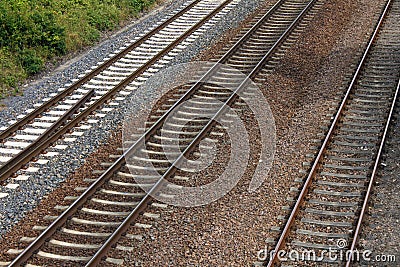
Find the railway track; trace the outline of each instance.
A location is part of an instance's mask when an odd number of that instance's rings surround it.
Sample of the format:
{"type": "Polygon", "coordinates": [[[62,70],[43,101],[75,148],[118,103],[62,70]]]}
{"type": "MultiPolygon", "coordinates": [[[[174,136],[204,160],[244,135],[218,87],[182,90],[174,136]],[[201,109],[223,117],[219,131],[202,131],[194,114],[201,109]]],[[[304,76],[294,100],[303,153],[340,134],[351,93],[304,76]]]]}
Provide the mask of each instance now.
{"type": "Polygon", "coordinates": [[[61,215],[47,218],[51,221],[49,226],[37,226],[36,230],[42,231],[37,237],[23,237],[20,243],[29,243],[28,247],[11,249],[8,253],[17,257],[5,263],[11,266],[19,266],[27,263],[33,265],[79,265],[92,266],[102,263],[124,264],[123,259],[107,256],[110,250],[129,251],[129,246],[120,245],[121,238],[133,242],[137,236],[125,233],[131,227],[146,229],[152,225],[137,222],[138,218],[144,217],[150,220],[158,218],[159,214],[148,211],[149,206],[159,209],[166,208],[165,204],[153,200],[152,195],[162,190],[165,198],[173,198],[175,195],[168,195],[169,189],[165,182],[171,179],[179,179],[185,182],[185,175],[192,175],[192,169],[179,169],[179,164],[199,148],[203,139],[215,143],[214,135],[220,136],[227,129],[215,124],[219,117],[229,121],[225,113],[229,106],[239,108],[243,101],[238,96],[243,90],[250,98],[253,93],[249,85],[251,80],[264,68],[270,66],[282,50],[282,46],[296,31],[297,27],[305,24],[322,5],[323,1],[287,0],[280,0],[266,13],[261,15],[259,20],[215,65],[200,74],[200,79],[178,89],[171,99],[162,104],[149,119],[145,133],[137,138],[122,154],[111,156],[117,160],[101,164],[105,168],[95,171],[101,176],[88,182],[88,187],[78,189],[84,192],[78,197],[71,197],[72,203],[68,206],[57,206],[57,210],[62,210],[61,215]],[[164,138],[179,142],[178,153],[167,153],[162,150],[164,138]],[[175,135],[169,136],[163,125],[167,117],[173,114],[169,132],[175,135]],[[229,67],[239,69],[247,78],[238,79],[237,74],[230,72],[229,67]],[[191,104],[186,110],[173,113],[182,102],[191,104]],[[199,109],[208,114],[209,118],[199,118],[199,109]],[[224,89],[221,85],[233,86],[235,91],[224,89]],[[176,140],[172,140],[177,133],[180,137],[176,140]]]}
{"type": "Polygon", "coordinates": [[[54,93],[42,103],[36,104],[37,108],[27,110],[25,115],[21,114],[16,121],[10,121],[11,126],[3,128],[0,137],[2,144],[0,144],[0,181],[4,181],[11,176],[16,176],[18,171],[62,136],[88,117],[104,104],[112,100],[123,101],[125,94],[119,94],[123,90],[130,90],[132,86],[141,84],[148,76],[157,71],[169,63],[175,53],[188,45],[207,29],[207,26],[214,24],[234,6],[237,0],[228,0],[219,2],[206,0],[197,0],[192,2],[175,14],[140,38],[127,45],[95,66],[71,85],[66,88],[60,88],[60,93],[54,93]]]}
{"type": "Polygon", "coordinates": [[[301,182],[297,198],[293,198],[290,204],[291,215],[286,217],[284,227],[279,229],[280,234],[275,240],[274,251],[281,251],[286,253],[272,253],[269,261],[263,264],[270,266],[299,266],[303,265],[330,266],[350,266],[353,262],[362,257],[361,253],[356,251],[358,238],[373,187],[375,176],[398,95],[400,84],[400,19],[400,1],[389,0],[384,10],[339,108],[321,145],[320,150],[307,175],[301,182]]]}

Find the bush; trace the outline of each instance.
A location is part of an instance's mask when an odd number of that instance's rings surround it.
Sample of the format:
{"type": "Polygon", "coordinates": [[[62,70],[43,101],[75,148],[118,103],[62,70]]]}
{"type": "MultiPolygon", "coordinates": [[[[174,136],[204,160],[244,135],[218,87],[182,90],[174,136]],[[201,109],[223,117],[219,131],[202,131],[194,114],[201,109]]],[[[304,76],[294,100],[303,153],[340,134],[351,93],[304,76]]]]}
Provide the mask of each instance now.
{"type": "Polygon", "coordinates": [[[0,1],[0,47],[7,47],[14,52],[18,52],[28,48],[43,47],[49,50],[50,53],[63,54],[66,52],[65,37],[65,29],[57,24],[54,15],[50,11],[42,10],[33,10],[29,5],[21,6],[21,1],[0,1]]]}
{"type": "Polygon", "coordinates": [[[3,48],[0,48],[0,97],[8,95],[8,92],[14,90],[11,88],[18,89],[18,82],[26,78],[26,75],[22,67],[12,53],[3,48]]]}
{"type": "Polygon", "coordinates": [[[30,15],[30,20],[34,23],[30,33],[31,34],[30,39],[31,46],[38,47],[42,47],[48,49],[52,53],[59,55],[65,54],[66,50],[65,29],[62,27],[57,25],[53,14],[47,11],[42,13],[36,11],[30,15]]]}
{"type": "Polygon", "coordinates": [[[32,49],[25,49],[19,54],[20,58],[20,61],[24,69],[28,75],[36,74],[37,73],[41,70],[42,70],[43,66],[44,63],[42,58],[38,56],[36,51],[32,49]]]}
{"type": "Polygon", "coordinates": [[[90,25],[100,31],[110,30],[114,28],[118,24],[119,20],[119,16],[118,11],[115,7],[107,7],[106,5],[102,4],[94,9],[88,10],[88,20],[90,25]]]}
{"type": "Polygon", "coordinates": [[[90,45],[99,40],[102,31],[114,29],[122,21],[134,16],[155,2],[154,0],[0,0],[0,65],[2,72],[0,76],[0,90],[3,91],[7,88],[15,88],[27,75],[31,75],[41,71],[46,61],[56,56],[64,55],[65,53],[75,51],[85,46],[90,45]]]}

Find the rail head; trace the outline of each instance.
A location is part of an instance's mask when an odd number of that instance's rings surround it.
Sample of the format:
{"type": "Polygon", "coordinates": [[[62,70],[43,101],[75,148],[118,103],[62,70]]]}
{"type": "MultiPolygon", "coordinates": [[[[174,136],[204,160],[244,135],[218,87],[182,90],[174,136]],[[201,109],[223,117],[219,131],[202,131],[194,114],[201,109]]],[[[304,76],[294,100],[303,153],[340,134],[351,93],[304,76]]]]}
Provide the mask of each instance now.
{"type": "Polygon", "coordinates": [[[0,181],[4,181],[8,178],[16,173],[23,165],[27,164],[30,160],[38,155],[49,146],[50,146],[52,141],[52,137],[57,134],[59,130],[63,125],[67,124],[67,121],[70,120],[74,113],[76,113],[87,102],[94,96],[94,89],[91,89],[75,104],[64,114],[49,128],[35,140],[35,141],[25,148],[19,153],[10,159],[10,160],[0,167],[0,181]]]}
{"type": "MultiPolygon", "coordinates": [[[[363,203],[354,233],[352,242],[349,250],[352,254],[356,249],[358,239],[361,231],[362,225],[368,206],[370,197],[372,193],[372,188],[374,184],[377,171],[378,171],[379,164],[383,151],[385,143],[386,142],[389,129],[399,94],[400,86],[400,78],[394,95],[389,113],[386,120],[385,127],[375,161],[370,180],[368,184],[367,192],[365,194],[363,203]]],[[[346,267],[350,267],[352,263],[352,257],[347,257],[346,267]]]]}
{"type": "MultiPolygon", "coordinates": [[[[125,163],[125,158],[126,154],[131,152],[139,146],[139,140],[127,151],[119,158],[77,199],[51,224],[25,249],[13,260],[9,266],[19,266],[26,262],[57,230],[60,227],[67,221],[69,217],[77,211],[106,181],[109,178],[125,163]]],[[[120,83],[112,90],[105,94],[98,100],[79,114],[52,137],[54,138],[65,133],[65,129],[69,128],[76,125],[95,110],[128,84],[130,82],[138,75],[142,73],[153,63],[171,50],[189,35],[195,31],[230,3],[233,0],[227,0],[222,3],[210,13],[189,29],[176,40],[164,49],[152,59],[132,74],[126,79],[120,83]]],[[[148,131],[141,137],[143,138],[146,134],[149,135],[150,131],[148,131]]]]}
{"type": "MultiPolygon", "coordinates": [[[[284,39],[290,33],[312,5],[313,4],[308,4],[305,8],[277,41],[276,43],[266,54],[254,68],[249,76],[245,78],[242,82],[208,122],[195,137],[180,155],[175,160],[171,165],[147,193],[143,200],[141,201],[113,234],[97,252],[88,263],[85,267],[96,266],[109,249],[127,229],[132,221],[137,218],[139,213],[143,211],[146,206],[152,198],[151,195],[157,192],[157,190],[163,186],[169,177],[173,175],[180,163],[188,154],[194,150],[199,143],[208,133],[218,120],[216,119],[223,114],[227,107],[233,103],[238,96],[238,92],[244,89],[251,80],[250,77],[256,74],[260,68],[271,55],[272,53],[284,39]]],[[[141,138],[125,152],[123,156],[128,156],[132,149],[143,141],[144,136],[148,133],[156,130],[151,127],[141,138]]],[[[216,64],[189,90],[193,90],[200,84],[213,72],[218,65],[216,64]]],[[[272,7],[270,11],[276,9],[277,5],[284,1],[280,1],[272,7]]],[[[241,44],[247,38],[242,38],[235,44],[241,44]]],[[[253,28],[248,31],[249,35],[255,32],[253,28]]],[[[159,119],[153,126],[164,121],[164,120],[159,119]]],[[[228,51],[224,56],[224,57],[231,52],[228,51]]],[[[263,16],[263,21],[267,17],[263,16]]],[[[182,97],[179,101],[186,98],[182,97]]],[[[168,111],[172,111],[173,107],[168,111]]],[[[267,14],[271,14],[269,11],[267,14]]],[[[258,22],[257,25],[261,25],[258,22]]]]}
{"type": "MultiPolygon", "coordinates": [[[[116,171],[125,163],[125,158],[140,145],[144,138],[147,138],[157,127],[154,125],[161,125],[163,121],[164,116],[164,120],[174,108],[175,106],[168,111],[134,144],[108,169],[66,210],[45,230],[42,233],[37,239],[14,260],[10,266],[18,266],[25,262],[35,250],[39,249],[44,242],[63,224],[67,221],[70,216],[80,207],[85,203],[88,198],[96,192],[99,187],[116,171]]],[[[111,236],[107,244],[105,243],[88,264],[90,265],[97,262],[106,253],[110,246],[124,231],[131,220],[136,218],[136,214],[140,213],[141,209],[147,205],[150,198],[150,194],[147,194],[134,211],[126,218],[126,222],[120,225],[117,232],[111,236]]],[[[183,101],[195,91],[195,84],[179,101],[183,101]]],[[[149,193],[151,193],[158,188],[163,185],[163,179],[160,179],[153,187],[149,193]]],[[[177,160],[168,170],[167,175],[173,174],[177,160]]],[[[199,84],[204,83],[205,75],[199,80],[199,84]]],[[[273,6],[274,11],[279,3],[285,2],[281,0],[273,6]]],[[[195,142],[201,138],[201,134],[199,134],[197,139],[192,142],[194,147],[195,142]]],[[[91,111],[86,110],[79,116],[85,116],[84,114],[91,111]]],[[[218,114],[224,112],[222,107],[218,114]]],[[[228,100],[233,102],[234,96],[228,100]]],[[[242,38],[239,43],[241,43],[246,39],[242,38]]],[[[239,87],[242,88],[247,80],[239,87]]],[[[265,61],[267,57],[263,57],[263,61],[265,61]]],[[[206,126],[211,127],[211,123],[206,126]]],[[[188,149],[184,151],[190,151],[190,147],[188,149]]],[[[261,67],[258,63],[257,68],[261,67]]],[[[289,32],[290,31],[286,31],[285,35],[289,32]]],[[[272,8],[268,14],[272,12],[272,8]]],[[[283,39],[279,39],[280,43],[283,39]]],[[[204,130],[205,134],[208,131],[204,130]]],[[[194,30],[192,27],[190,31],[194,30]]],[[[105,97],[104,95],[101,99],[105,97]]]]}
{"type": "Polygon", "coordinates": [[[144,35],[144,36],[116,54],[108,60],[97,67],[91,71],[75,82],[63,91],[45,102],[34,110],[22,118],[18,120],[6,129],[0,132],[0,141],[2,141],[9,137],[13,134],[31,121],[39,115],[69,95],[73,93],[73,91],[77,89],[105,69],[114,63],[135,48],[142,44],[144,41],[157,33],[173,21],[189,10],[202,0],[195,0],[152,30],[144,35]]]}
{"type": "MultiPolygon", "coordinates": [[[[347,89],[339,108],[333,120],[325,138],[317,155],[295,204],[287,221],[275,247],[274,250],[276,252],[282,249],[285,244],[285,241],[295,220],[306,195],[320,165],[324,154],[328,146],[344,110],[349,98],[350,94],[354,87],[356,81],[360,74],[362,66],[363,66],[367,56],[377,36],[381,26],[385,18],[391,4],[393,0],[388,0],[371,37],[365,50],[351,82],[347,89]]],[[[271,267],[278,263],[278,253],[273,253],[266,266],[271,267]]]]}

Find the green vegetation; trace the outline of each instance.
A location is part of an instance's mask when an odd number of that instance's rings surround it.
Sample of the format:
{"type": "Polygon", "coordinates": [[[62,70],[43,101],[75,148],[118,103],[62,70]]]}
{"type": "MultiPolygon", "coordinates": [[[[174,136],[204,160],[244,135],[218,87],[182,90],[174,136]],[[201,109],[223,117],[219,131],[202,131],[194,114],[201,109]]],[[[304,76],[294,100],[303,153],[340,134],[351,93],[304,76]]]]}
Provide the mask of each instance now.
{"type": "Polygon", "coordinates": [[[135,16],[141,11],[152,5],[157,0],[0,0],[0,98],[18,92],[18,84],[28,77],[41,71],[44,67],[45,62],[94,43],[100,38],[101,32],[114,29],[129,18],[135,16]]]}

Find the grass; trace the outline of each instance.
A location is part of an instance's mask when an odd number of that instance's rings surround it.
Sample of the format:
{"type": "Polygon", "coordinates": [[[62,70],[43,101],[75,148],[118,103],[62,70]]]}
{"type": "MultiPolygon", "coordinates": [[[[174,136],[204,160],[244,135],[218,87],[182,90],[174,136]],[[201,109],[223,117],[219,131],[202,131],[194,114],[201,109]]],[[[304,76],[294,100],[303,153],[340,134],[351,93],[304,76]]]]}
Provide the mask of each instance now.
{"type": "Polygon", "coordinates": [[[150,7],[156,0],[0,0],[0,98],[18,93],[20,84],[27,78],[42,71],[46,63],[55,58],[93,44],[99,40],[102,32],[113,30],[121,26],[124,21],[136,16],[142,11],[150,7]]]}

